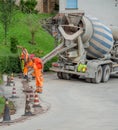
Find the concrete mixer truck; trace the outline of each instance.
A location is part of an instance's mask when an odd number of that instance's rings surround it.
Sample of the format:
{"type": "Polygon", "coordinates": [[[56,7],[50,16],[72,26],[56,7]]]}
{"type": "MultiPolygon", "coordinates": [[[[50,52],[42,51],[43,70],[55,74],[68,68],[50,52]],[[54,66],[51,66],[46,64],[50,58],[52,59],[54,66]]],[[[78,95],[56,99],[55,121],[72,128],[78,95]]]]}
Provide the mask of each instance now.
{"type": "Polygon", "coordinates": [[[54,50],[42,58],[44,64],[49,60],[55,56],[58,55],[58,61],[54,63],[52,63],[52,67],[49,69],[56,72],[59,79],[65,79],[69,80],[73,76],[83,77],[87,82],[95,83],[106,82],[109,80],[111,74],[117,74],[118,72],[118,28],[113,26],[109,27],[101,23],[98,19],[93,17],[87,16],[86,17],[84,13],[72,13],[68,14],[64,13],[66,14],[59,14],[53,18],[53,34],[54,36],[58,36],[61,42],[54,50]]]}

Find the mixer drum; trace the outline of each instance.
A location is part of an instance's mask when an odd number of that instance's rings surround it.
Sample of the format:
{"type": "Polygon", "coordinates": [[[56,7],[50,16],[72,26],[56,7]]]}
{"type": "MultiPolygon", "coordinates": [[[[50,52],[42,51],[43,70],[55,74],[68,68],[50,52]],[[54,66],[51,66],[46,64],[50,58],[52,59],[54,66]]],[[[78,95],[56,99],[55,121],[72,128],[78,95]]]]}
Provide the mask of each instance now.
{"type": "Polygon", "coordinates": [[[87,55],[88,57],[93,58],[100,58],[104,57],[104,55],[108,54],[111,50],[113,46],[114,41],[113,38],[111,30],[106,26],[99,21],[98,19],[90,17],[83,17],[82,22],[83,22],[83,26],[85,30],[85,32],[82,37],[83,44],[87,42],[89,43],[89,47],[87,49],[86,47],[87,55]]]}

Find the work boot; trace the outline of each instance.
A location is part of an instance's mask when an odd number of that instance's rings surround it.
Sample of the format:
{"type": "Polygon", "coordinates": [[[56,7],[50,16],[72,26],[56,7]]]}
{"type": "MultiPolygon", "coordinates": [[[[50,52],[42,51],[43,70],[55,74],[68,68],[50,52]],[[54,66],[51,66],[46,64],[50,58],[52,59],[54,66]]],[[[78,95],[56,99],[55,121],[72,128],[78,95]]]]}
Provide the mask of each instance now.
{"type": "Polygon", "coordinates": [[[36,79],[35,78],[35,76],[32,76],[32,80],[36,79]]]}
{"type": "Polygon", "coordinates": [[[28,76],[26,75],[24,75],[24,79],[28,79],[28,76]]]}
{"type": "Polygon", "coordinates": [[[41,91],[36,89],[35,92],[38,93],[42,94],[42,92],[41,91]]]}
{"type": "Polygon", "coordinates": [[[40,87],[41,88],[37,87],[35,91],[36,92],[41,94],[42,92],[42,88],[40,87]]]}

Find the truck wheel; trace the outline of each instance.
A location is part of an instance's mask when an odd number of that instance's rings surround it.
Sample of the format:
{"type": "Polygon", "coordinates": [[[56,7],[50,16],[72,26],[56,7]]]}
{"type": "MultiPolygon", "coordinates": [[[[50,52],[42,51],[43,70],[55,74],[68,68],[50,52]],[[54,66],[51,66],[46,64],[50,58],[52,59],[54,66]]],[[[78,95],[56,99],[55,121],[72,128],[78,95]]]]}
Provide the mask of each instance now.
{"type": "Polygon", "coordinates": [[[62,73],[62,75],[63,79],[70,80],[71,77],[70,74],[66,73],[62,73]]]}
{"type": "Polygon", "coordinates": [[[62,72],[57,72],[57,76],[59,79],[63,79],[62,72]]]}
{"type": "Polygon", "coordinates": [[[92,79],[92,82],[95,83],[100,83],[102,79],[102,77],[103,71],[101,66],[98,66],[97,71],[95,76],[96,77],[92,79]]]}
{"type": "Polygon", "coordinates": [[[109,65],[105,65],[104,64],[103,69],[102,82],[107,82],[109,80],[110,74],[110,66],[109,65]]]}
{"type": "Polygon", "coordinates": [[[78,75],[73,74],[73,75],[70,76],[75,79],[79,79],[80,76],[78,75]]]}

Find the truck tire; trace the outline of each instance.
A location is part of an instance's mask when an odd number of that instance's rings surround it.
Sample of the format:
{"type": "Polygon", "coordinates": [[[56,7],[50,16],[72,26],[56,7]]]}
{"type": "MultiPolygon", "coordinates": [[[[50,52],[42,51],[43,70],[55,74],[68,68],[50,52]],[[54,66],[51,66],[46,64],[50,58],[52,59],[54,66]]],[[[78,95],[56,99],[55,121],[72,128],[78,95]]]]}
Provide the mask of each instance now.
{"type": "Polygon", "coordinates": [[[72,74],[71,77],[75,79],[79,79],[80,75],[78,75],[72,74]]]}
{"type": "Polygon", "coordinates": [[[57,76],[59,79],[63,79],[62,72],[57,72],[57,76]]]}
{"type": "Polygon", "coordinates": [[[109,80],[110,76],[110,66],[109,65],[105,65],[101,68],[103,69],[102,82],[107,82],[109,80]]]}
{"type": "Polygon", "coordinates": [[[95,75],[95,78],[92,79],[92,82],[95,83],[100,83],[102,79],[102,77],[103,71],[101,66],[98,66],[97,71],[95,75]]]}
{"type": "Polygon", "coordinates": [[[71,78],[70,74],[66,73],[62,73],[62,75],[63,79],[70,80],[71,78]]]}

